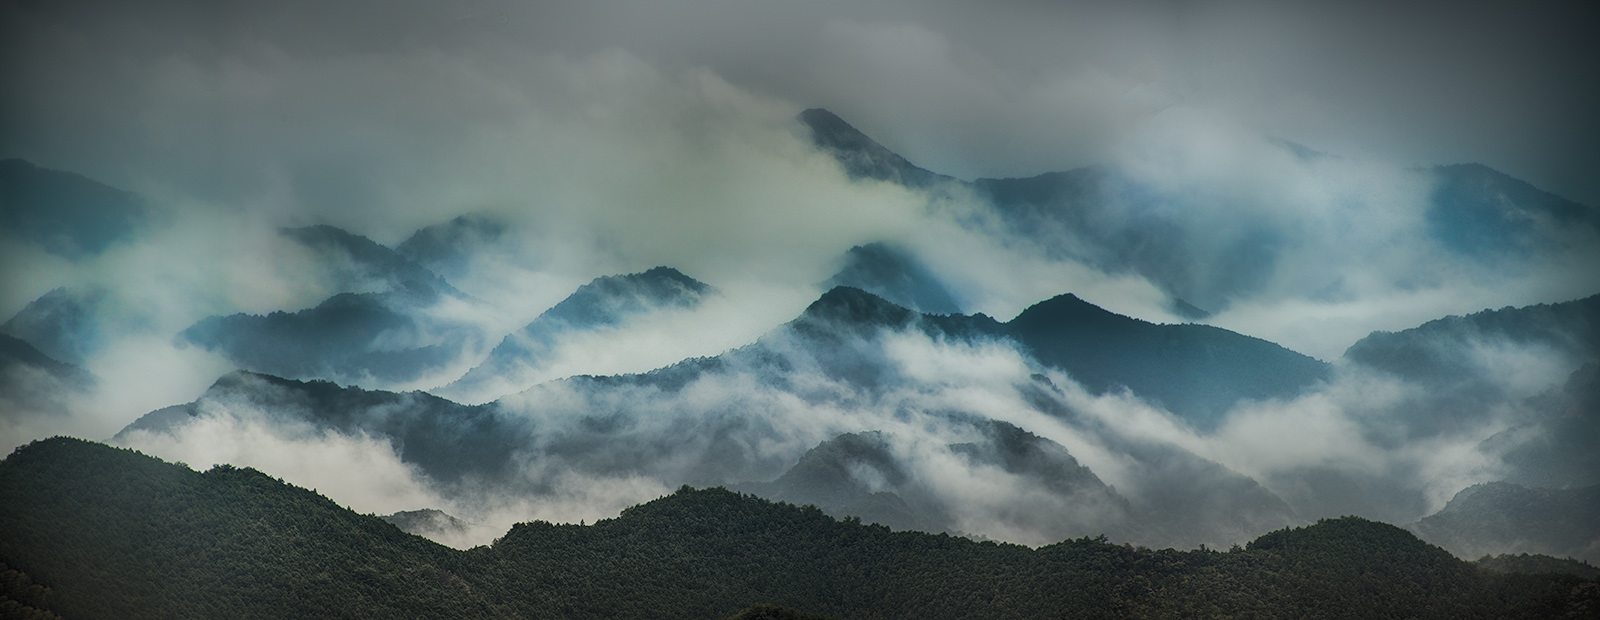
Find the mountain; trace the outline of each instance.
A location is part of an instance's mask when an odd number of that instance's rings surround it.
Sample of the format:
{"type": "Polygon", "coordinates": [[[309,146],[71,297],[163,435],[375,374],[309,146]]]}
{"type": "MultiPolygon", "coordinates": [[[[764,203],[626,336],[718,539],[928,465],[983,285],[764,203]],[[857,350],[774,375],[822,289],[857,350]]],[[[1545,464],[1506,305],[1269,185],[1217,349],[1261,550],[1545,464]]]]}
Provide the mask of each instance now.
{"type": "MultiPolygon", "coordinates": [[[[959,531],[960,525],[933,489],[921,483],[883,432],[841,434],[806,452],[794,466],[772,482],[739,484],[733,488],[766,498],[803,505],[813,505],[838,518],[852,517],[897,529],[930,532],[959,531]]],[[[1127,502],[1069,454],[1064,447],[1008,423],[992,421],[983,427],[978,441],[949,445],[950,452],[977,468],[991,467],[1026,478],[1038,493],[1055,495],[1060,501],[1058,505],[1081,514],[1067,516],[1052,511],[1037,515],[1037,522],[1029,525],[1046,530],[1060,530],[1061,538],[1091,530],[1095,533],[1116,533],[1120,538],[1139,537],[1143,533],[1128,523],[1131,511],[1127,502]]]]}
{"type": "Polygon", "coordinates": [[[1549,251],[1560,236],[1550,234],[1552,230],[1566,231],[1587,229],[1592,232],[1600,232],[1600,210],[1581,205],[1541,190],[1525,182],[1478,163],[1434,167],[1429,171],[1437,180],[1426,219],[1430,233],[1446,248],[1465,258],[1480,262],[1495,262],[1549,251]]]}
{"type": "Polygon", "coordinates": [[[428,312],[439,303],[469,303],[473,301],[436,274],[367,238],[328,225],[285,229],[281,232],[326,257],[345,287],[379,289],[374,292],[341,292],[310,308],[292,312],[275,311],[264,316],[243,313],[205,318],[178,334],[177,341],[218,352],[245,369],[293,378],[332,379],[349,383],[406,383],[440,371],[458,359],[482,337],[473,326],[428,312]]]}
{"type": "Polygon", "coordinates": [[[393,248],[398,255],[447,278],[461,277],[467,272],[470,256],[484,246],[495,242],[503,237],[507,229],[505,224],[488,216],[475,214],[467,214],[419,230],[393,248]]]}
{"type": "Polygon", "coordinates": [[[317,225],[306,227],[280,229],[282,234],[317,252],[325,259],[349,270],[346,275],[352,285],[361,282],[376,282],[383,291],[396,292],[422,299],[432,299],[439,296],[466,297],[438,275],[399,253],[362,236],[328,225],[317,225]]]}
{"type": "MultiPolygon", "coordinates": [[[[1079,261],[1111,274],[1136,273],[1165,291],[1178,315],[1193,319],[1226,309],[1233,301],[1262,291],[1300,239],[1295,231],[1258,216],[1202,225],[1187,218],[1207,201],[1183,188],[1164,187],[1116,165],[1096,165],[1020,178],[981,178],[966,182],[918,168],[825,110],[806,110],[798,121],[811,129],[814,145],[836,158],[851,176],[893,182],[915,189],[937,189],[945,185],[967,188],[1000,224],[997,232],[1010,244],[1026,245],[1052,258],[1079,261]]],[[[1568,201],[1477,163],[1406,171],[1419,182],[1431,185],[1424,217],[1424,235],[1446,251],[1479,265],[1496,265],[1537,257],[1564,256],[1592,245],[1600,229],[1600,209],[1568,201]]],[[[1268,141],[1302,163],[1324,162],[1331,157],[1282,140],[1268,141]]],[[[1303,292],[1312,297],[1335,295],[1342,285],[1338,280],[1309,287],[1303,292]]]]}
{"type": "MultiPolygon", "coordinates": [[[[924,316],[859,289],[836,287],[814,302],[799,319],[784,328],[816,343],[811,349],[820,350],[840,343],[843,335],[869,336],[878,330],[912,328],[934,337],[971,341],[997,339],[1013,341],[1040,363],[1063,370],[1096,394],[1128,388],[1135,394],[1162,405],[1202,431],[1215,427],[1229,407],[1243,400],[1288,399],[1330,376],[1327,365],[1269,342],[1213,327],[1200,325],[1158,325],[1112,313],[1067,294],[1032,305],[1010,321],[1000,323],[984,315],[924,316]]],[[[823,367],[836,367],[838,376],[852,374],[847,368],[862,362],[842,356],[823,367]]],[[[860,367],[857,377],[866,381],[875,370],[860,367]]]]}
{"type": "Polygon", "coordinates": [[[62,288],[55,289],[28,304],[20,311],[0,326],[0,332],[28,342],[52,358],[75,364],[82,364],[104,345],[97,317],[106,301],[106,292],[96,289],[84,290],[62,288]]]}
{"type": "Polygon", "coordinates": [[[871,179],[896,183],[910,187],[926,187],[956,180],[919,168],[862,133],[831,112],[820,108],[803,110],[797,118],[810,132],[814,143],[826,150],[840,161],[847,173],[854,179],[871,179]]]}
{"type": "Polygon", "coordinates": [[[114,244],[129,239],[149,217],[148,209],[139,197],[73,173],[42,168],[21,159],[0,160],[0,233],[21,242],[39,245],[48,252],[73,259],[101,253],[114,244]]]}
{"type": "Polygon", "coordinates": [[[434,539],[444,537],[465,535],[468,524],[444,512],[433,508],[409,511],[400,511],[380,518],[409,533],[434,539]]]}
{"type": "Polygon", "coordinates": [[[0,375],[9,375],[20,371],[24,368],[50,376],[59,381],[84,387],[92,385],[95,381],[94,377],[82,368],[53,359],[23,340],[0,334],[0,375]]]}
{"type": "Polygon", "coordinates": [[[1150,551],[1083,538],[1035,549],[837,521],[817,511],[714,489],[684,489],[590,526],[519,523],[492,545],[459,552],[410,535],[377,517],[355,514],[312,492],[282,483],[258,471],[221,465],[202,474],[130,451],[60,437],[20,447],[0,465],[0,557],[53,592],[48,609],[69,618],[336,617],[433,617],[704,618],[728,616],[759,601],[842,618],[1179,617],[1203,613],[1221,617],[1555,618],[1600,603],[1600,582],[1562,574],[1523,575],[1482,571],[1392,526],[1349,517],[1271,533],[1233,551],[1150,551]]]}
{"type": "Polygon", "coordinates": [[[1600,439],[1600,295],[1572,301],[1493,310],[1438,319],[1400,332],[1375,332],[1352,345],[1343,356],[1349,362],[1423,386],[1428,397],[1409,404],[1408,411],[1392,420],[1414,436],[1427,436],[1485,421],[1507,408],[1515,412],[1514,425],[1484,442],[1483,450],[1501,457],[1508,466],[1507,479],[1518,483],[1560,488],[1600,484],[1600,457],[1593,448],[1600,439]],[[1535,362],[1539,370],[1526,377],[1508,376],[1505,369],[1527,367],[1535,362]],[[1531,399],[1520,395],[1534,387],[1543,391],[1531,399]],[[1485,403],[1507,403],[1505,408],[1488,407],[1485,403]]]}
{"type": "Polygon", "coordinates": [[[496,405],[465,406],[422,392],[399,393],[340,386],[326,381],[300,381],[237,370],[216,380],[195,402],[156,410],[133,422],[117,435],[124,440],[135,432],[174,433],[200,417],[210,415],[252,416],[279,424],[308,424],[318,432],[370,437],[386,440],[400,459],[440,485],[448,486],[471,480],[490,482],[504,480],[513,464],[513,454],[530,442],[528,421],[503,414],[496,405]]]}
{"type": "Polygon", "coordinates": [[[1461,491],[1441,510],[1407,527],[1422,539],[1451,551],[1459,557],[1474,558],[1492,554],[1533,553],[1559,557],[1570,557],[1590,562],[1600,562],[1600,485],[1567,490],[1527,488],[1504,481],[1473,486],[1461,491]]]}
{"type": "Polygon", "coordinates": [[[539,371],[547,365],[565,339],[580,333],[623,326],[629,321],[653,312],[696,308],[707,296],[715,294],[715,289],[670,267],[659,266],[640,273],[600,277],[582,286],[518,331],[507,336],[489,354],[487,358],[456,381],[435,391],[443,396],[480,400],[517,392],[532,386],[539,371]]]}
{"type": "MultiPolygon", "coordinates": [[[[545,383],[485,405],[470,407],[422,393],[398,394],[242,373],[227,375],[191,405],[152,412],[117,435],[119,442],[140,446],[139,430],[182,437],[193,420],[231,416],[291,429],[307,423],[318,432],[387,440],[401,462],[417,468],[440,493],[552,492],[543,472],[557,471],[607,480],[647,479],[667,486],[747,483],[762,493],[820,505],[836,514],[870,515],[894,527],[975,532],[977,527],[1037,541],[1105,532],[1160,545],[1229,544],[1300,521],[1286,504],[1254,481],[1178,446],[1130,436],[1081,410],[1070,395],[1036,372],[976,388],[1012,403],[1007,411],[1041,416],[1114,454],[1139,492],[1121,497],[1063,447],[989,412],[928,400],[948,379],[920,377],[912,366],[929,360],[924,353],[904,353],[899,343],[921,341],[937,356],[986,347],[1007,351],[1023,364],[1092,364],[1102,349],[1125,348],[1151,357],[1146,366],[1175,373],[1208,373],[1221,396],[1260,397],[1257,385],[1228,374],[1232,366],[1294,372],[1295,354],[1230,332],[1201,326],[1156,326],[1106,312],[1073,298],[1046,302],[1004,324],[982,315],[923,315],[857,289],[838,287],[821,296],[802,315],[744,348],[635,375],[574,377],[545,383]],[[914,439],[889,432],[913,421],[940,429],[944,443],[897,445],[914,439]],[[1006,489],[975,502],[949,475],[956,472],[1006,489]],[[1166,357],[1198,361],[1189,366],[1160,361],[1166,357]],[[469,478],[489,483],[474,491],[469,478]]],[[[1146,389],[1148,368],[1109,364],[1102,390],[1146,389]]],[[[575,303],[551,309],[551,321],[611,320],[593,304],[575,303]]],[[[1285,399],[1318,379],[1310,372],[1276,386],[1285,399]]],[[[588,291],[602,291],[631,279],[601,280],[588,291]]]]}
{"type": "Polygon", "coordinates": [[[1470,315],[1445,317],[1399,332],[1376,332],[1358,341],[1346,350],[1344,357],[1351,361],[1435,387],[1463,388],[1484,382],[1476,380],[1492,370],[1468,349],[1473,347],[1490,348],[1502,346],[1541,348],[1553,357],[1567,360],[1575,366],[1600,360],[1600,294],[1586,298],[1560,303],[1482,311],[1470,315]]]}
{"type": "Polygon", "coordinates": [[[90,394],[97,387],[98,379],[85,369],[53,359],[23,340],[0,334],[0,442],[12,445],[28,439],[25,435],[28,423],[62,418],[71,414],[74,399],[90,394]]]}
{"type": "Polygon", "coordinates": [[[903,307],[925,314],[958,314],[962,312],[952,293],[929,268],[908,251],[887,243],[876,242],[852,247],[844,256],[843,265],[824,285],[828,288],[847,286],[864,290],[903,307]]]}
{"type": "Polygon", "coordinates": [[[1111,313],[1067,293],[1031,306],[1005,325],[1008,331],[1043,363],[1062,369],[1092,391],[1103,393],[1125,387],[1140,396],[1164,406],[1198,429],[1209,430],[1219,424],[1226,412],[1242,400],[1290,399],[1331,376],[1328,365],[1272,343],[1203,324],[1159,325],[1111,313]]]}
{"type": "Polygon", "coordinates": [[[202,474],[133,452],[74,439],[56,438],[20,447],[0,465],[0,557],[55,593],[49,609],[68,618],[130,618],[310,617],[358,613],[366,617],[448,617],[462,611],[482,617],[491,615],[483,600],[467,593],[449,571],[450,551],[374,517],[358,515],[325,498],[253,470],[221,466],[202,474]]]}

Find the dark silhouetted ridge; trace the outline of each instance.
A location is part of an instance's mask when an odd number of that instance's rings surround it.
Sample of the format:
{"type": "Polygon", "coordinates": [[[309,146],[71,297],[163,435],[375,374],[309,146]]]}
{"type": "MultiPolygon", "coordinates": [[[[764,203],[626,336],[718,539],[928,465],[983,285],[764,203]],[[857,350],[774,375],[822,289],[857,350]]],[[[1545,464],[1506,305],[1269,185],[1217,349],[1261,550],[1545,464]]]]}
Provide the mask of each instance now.
{"type": "Polygon", "coordinates": [[[1328,365],[1267,341],[1204,325],[1159,325],[1109,312],[1067,293],[1031,306],[1005,325],[1008,333],[1043,363],[1064,370],[1093,392],[1108,392],[1125,386],[1141,397],[1154,400],[1201,430],[1212,429],[1239,400],[1291,399],[1330,375],[1328,365]]]}
{"type": "Polygon", "coordinates": [[[720,489],[683,489],[589,526],[535,522],[516,525],[491,546],[459,552],[408,534],[379,518],[354,513],[321,496],[253,470],[222,465],[202,474],[130,451],[74,439],[56,438],[21,446],[0,464],[0,553],[7,565],[54,590],[50,611],[78,620],[247,617],[480,618],[710,618],[728,616],[759,602],[846,618],[1189,617],[1195,609],[1220,617],[1305,618],[1557,618],[1596,602],[1595,582],[1561,574],[1509,575],[1480,570],[1393,527],[1348,517],[1272,533],[1234,552],[1142,550],[1084,537],[1037,549],[871,526],[720,489]]]}

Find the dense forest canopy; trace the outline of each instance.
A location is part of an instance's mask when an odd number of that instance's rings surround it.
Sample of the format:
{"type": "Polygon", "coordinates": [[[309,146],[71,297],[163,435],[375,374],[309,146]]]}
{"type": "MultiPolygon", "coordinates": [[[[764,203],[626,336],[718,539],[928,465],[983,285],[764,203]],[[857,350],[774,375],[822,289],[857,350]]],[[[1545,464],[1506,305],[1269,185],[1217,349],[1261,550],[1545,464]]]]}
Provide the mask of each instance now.
{"type": "Polygon", "coordinates": [[[1036,548],[907,531],[831,518],[819,511],[717,489],[684,489],[591,525],[521,523],[490,545],[458,552],[253,470],[222,466],[201,473],[128,450],[60,437],[20,447],[0,465],[0,556],[7,566],[9,608],[42,608],[69,618],[359,617],[435,617],[750,618],[832,616],[840,618],[1249,617],[1272,618],[1554,618],[1600,610],[1600,582],[1568,574],[1484,571],[1393,526],[1350,517],[1278,531],[1232,550],[1149,550],[1085,537],[1036,548]]]}

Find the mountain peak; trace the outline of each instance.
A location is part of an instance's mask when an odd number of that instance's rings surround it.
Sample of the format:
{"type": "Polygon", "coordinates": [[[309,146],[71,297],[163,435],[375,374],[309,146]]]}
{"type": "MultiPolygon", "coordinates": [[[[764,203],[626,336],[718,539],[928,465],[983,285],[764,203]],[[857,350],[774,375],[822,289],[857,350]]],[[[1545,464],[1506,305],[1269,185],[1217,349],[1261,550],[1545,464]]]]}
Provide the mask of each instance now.
{"type": "Polygon", "coordinates": [[[869,292],[849,286],[835,286],[812,303],[802,314],[802,319],[833,321],[848,324],[879,326],[901,326],[913,320],[917,313],[897,305],[869,292]]]}
{"type": "Polygon", "coordinates": [[[1079,298],[1071,293],[1065,293],[1037,303],[1027,308],[1009,323],[1025,325],[1043,322],[1065,322],[1090,323],[1104,325],[1135,323],[1144,323],[1142,321],[1111,312],[1079,298]]]}
{"type": "Polygon", "coordinates": [[[813,141],[817,146],[829,151],[840,163],[852,179],[866,178],[897,183],[909,187],[926,187],[939,181],[953,179],[918,167],[861,132],[830,111],[820,108],[811,108],[800,113],[797,119],[811,130],[813,141]]]}

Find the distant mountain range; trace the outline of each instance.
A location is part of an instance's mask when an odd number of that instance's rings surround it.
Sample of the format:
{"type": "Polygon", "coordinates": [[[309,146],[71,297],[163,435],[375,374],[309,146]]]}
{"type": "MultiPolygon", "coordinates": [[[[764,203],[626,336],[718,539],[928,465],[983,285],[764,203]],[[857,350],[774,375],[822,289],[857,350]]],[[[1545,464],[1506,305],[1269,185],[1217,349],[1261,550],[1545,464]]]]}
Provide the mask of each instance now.
{"type": "MultiPolygon", "coordinates": [[[[1232,300],[1256,293],[1273,273],[1288,242],[1266,222],[1235,222],[1226,231],[1194,229],[1172,215],[1188,210],[1187,197],[1153,187],[1114,165],[1096,165],[1022,178],[981,178],[968,182],[920,168],[824,109],[802,111],[797,119],[810,130],[815,146],[832,155],[851,178],[878,180],[936,192],[951,186],[974,194],[1003,223],[1005,235],[1055,256],[1083,261],[1109,273],[1134,272],[1171,294],[1171,309],[1180,316],[1197,319],[1226,308],[1232,300]],[[1203,247],[1216,249],[1202,258],[1196,254],[1203,247]]],[[[1490,264],[1572,248],[1575,230],[1600,234],[1600,210],[1568,201],[1480,164],[1461,164],[1413,171],[1434,184],[1425,214],[1428,235],[1442,247],[1469,261],[1490,264]]],[[[1301,160],[1317,157],[1303,146],[1276,140],[1276,145],[1301,160]]],[[[1332,294],[1341,284],[1333,281],[1326,292],[1332,294]]]]}
{"type": "Polygon", "coordinates": [[[336,266],[347,287],[378,287],[374,292],[340,292],[314,307],[294,312],[275,312],[265,315],[239,314],[207,317],[179,334],[178,341],[216,351],[246,369],[295,378],[330,378],[353,383],[377,381],[387,384],[414,381],[454,363],[471,344],[483,338],[470,325],[433,316],[428,310],[443,302],[471,303],[471,299],[434,273],[395,252],[368,239],[331,226],[284,229],[282,233],[312,249],[336,266]]]}
{"type": "MultiPolygon", "coordinates": [[[[669,483],[728,484],[781,474],[773,484],[744,486],[844,515],[873,503],[882,522],[900,528],[960,529],[956,521],[939,515],[952,507],[933,490],[893,473],[907,455],[858,449],[879,435],[846,435],[825,441],[795,466],[780,453],[753,453],[743,446],[786,439],[794,422],[760,416],[766,398],[794,398],[815,406],[880,407],[919,387],[886,360],[883,348],[896,333],[1009,348],[1049,368],[1098,368],[1093,387],[1102,391],[1127,389],[1155,400],[1165,397],[1164,383],[1199,374],[1210,389],[1199,406],[1173,409],[1208,428],[1221,408],[1239,399],[1290,398],[1328,376],[1325,365],[1256,339],[1201,325],[1159,326],[1115,315],[1068,296],[1038,304],[1007,324],[979,315],[922,315],[857,289],[839,287],[822,296],[798,318],[751,345],[717,357],[696,359],[640,375],[576,378],[551,383],[483,406],[468,407],[420,393],[398,394],[242,373],[225,377],[187,408],[155,412],[129,426],[119,438],[136,431],[181,433],[184,424],[203,411],[253,411],[300,420],[332,432],[387,438],[401,458],[446,488],[468,479],[498,480],[516,486],[511,463],[553,461],[589,475],[662,475],[669,483]],[[701,402],[688,395],[726,382],[751,383],[762,389],[701,402]],[[727,411],[718,422],[694,422],[707,406],[727,411]],[[1110,350],[1120,350],[1124,364],[1093,365],[1110,350]]],[[[1097,434],[1143,465],[1143,485],[1152,496],[1131,505],[1075,461],[1065,448],[1014,426],[949,412],[949,423],[971,429],[975,441],[942,448],[976,470],[993,467],[1033,484],[1059,508],[1075,513],[1017,517],[1029,527],[1060,533],[1114,532],[1156,544],[1183,544],[1227,540],[1297,522],[1290,507],[1248,478],[1177,448],[1116,439],[1064,405],[1059,390],[1041,377],[1015,388],[1037,410],[1097,434]]],[[[557,305],[550,320],[593,316],[591,307],[557,305]]],[[[646,280],[684,285],[677,271],[657,270],[646,280]]],[[[600,280],[591,291],[637,285],[641,280],[600,280]]]]}

